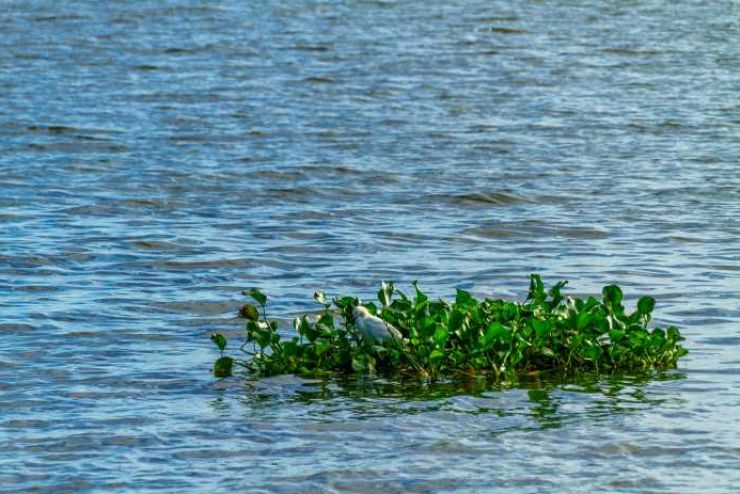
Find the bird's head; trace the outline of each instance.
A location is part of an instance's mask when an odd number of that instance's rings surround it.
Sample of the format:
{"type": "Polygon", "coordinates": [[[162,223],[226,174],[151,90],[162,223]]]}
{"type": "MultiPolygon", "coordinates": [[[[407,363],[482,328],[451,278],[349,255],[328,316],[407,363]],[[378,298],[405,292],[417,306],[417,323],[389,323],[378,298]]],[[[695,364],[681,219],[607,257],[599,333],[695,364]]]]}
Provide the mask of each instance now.
{"type": "Polygon", "coordinates": [[[353,312],[354,317],[357,318],[367,317],[371,315],[367,308],[361,305],[357,305],[359,306],[354,307],[353,312]]]}

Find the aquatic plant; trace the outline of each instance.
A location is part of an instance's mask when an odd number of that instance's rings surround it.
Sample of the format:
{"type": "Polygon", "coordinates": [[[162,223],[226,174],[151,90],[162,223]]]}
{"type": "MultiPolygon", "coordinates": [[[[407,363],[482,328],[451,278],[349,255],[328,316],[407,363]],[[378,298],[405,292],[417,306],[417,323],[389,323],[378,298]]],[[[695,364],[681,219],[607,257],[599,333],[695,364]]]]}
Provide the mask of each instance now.
{"type": "Polygon", "coordinates": [[[616,285],[604,286],[600,299],[565,296],[562,291],[568,282],[559,282],[546,290],[539,275],[532,274],[527,299],[522,302],[486,298],[481,300],[464,290],[457,289],[455,301],[431,300],[414,281],[412,297],[395,289],[394,283],[383,283],[377,295],[380,305],[349,296],[328,299],[325,293],[317,291],[313,299],[324,307],[319,313],[299,316],[292,322],[296,335],[285,339],[278,333],[279,323],[266,317],[267,296],[256,288],[243,292],[254,301],[241,307],[239,315],[246,320],[246,339],[240,349],[247,357],[243,360],[225,356],[226,337],[219,333],[210,337],[222,353],[213,367],[216,377],[230,376],[234,365],[239,365],[258,375],[265,376],[290,373],[308,375],[364,373],[386,375],[411,374],[427,379],[468,375],[490,375],[499,379],[514,375],[550,371],[570,373],[587,371],[606,372],[676,367],[677,359],[689,352],[678,343],[684,339],[676,327],[648,329],[655,303],[652,297],[641,297],[632,313],[623,306],[623,291],[616,285]],[[382,339],[377,337],[377,324],[386,324],[388,331],[382,339]],[[374,337],[362,329],[374,327],[374,337]]]}

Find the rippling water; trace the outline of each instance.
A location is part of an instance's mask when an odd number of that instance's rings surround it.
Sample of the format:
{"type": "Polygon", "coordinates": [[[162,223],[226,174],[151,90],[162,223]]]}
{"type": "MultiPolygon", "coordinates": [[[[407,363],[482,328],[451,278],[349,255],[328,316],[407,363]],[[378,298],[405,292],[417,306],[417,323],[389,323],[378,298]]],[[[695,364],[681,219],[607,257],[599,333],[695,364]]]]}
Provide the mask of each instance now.
{"type": "Polygon", "coordinates": [[[0,485],[0,492],[504,492],[735,493],[740,479],[740,99],[740,7],[733,1],[564,2],[328,0],[198,2],[194,0],[108,2],[7,0],[0,7],[0,485]],[[214,380],[208,372],[216,354],[206,335],[215,330],[238,334],[241,325],[233,318],[243,287],[261,286],[273,297],[272,312],[285,317],[309,308],[314,288],[371,297],[382,278],[404,284],[416,278],[434,295],[451,295],[455,286],[501,297],[522,297],[529,272],[540,272],[551,282],[569,278],[574,294],[595,293],[605,284],[619,282],[633,302],[640,293],[657,296],[657,322],[682,327],[691,353],[676,370],[659,376],[588,377],[572,383],[526,382],[494,389],[468,384],[422,387],[377,381],[317,382],[291,378],[214,380]]]}

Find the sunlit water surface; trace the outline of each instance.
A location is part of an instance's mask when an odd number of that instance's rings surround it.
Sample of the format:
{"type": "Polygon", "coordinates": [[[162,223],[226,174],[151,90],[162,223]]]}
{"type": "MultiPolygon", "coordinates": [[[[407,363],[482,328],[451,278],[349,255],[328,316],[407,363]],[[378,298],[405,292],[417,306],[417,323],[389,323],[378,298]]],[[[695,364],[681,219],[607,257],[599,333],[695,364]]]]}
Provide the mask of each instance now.
{"type": "Polygon", "coordinates": [[[0,492],[177,492],[736,493],[740,478],[740,4],[733,1],[309,1],[197,2],[193,0],[108,2],[7,0],[0,7],[0,492]],[[271,313],[286,318],[310,308],[313,289],[371,297],[382,279],[404,284],[416,279],[433,295],[449,296],[457,285],[481,295],[522,298],[530,272],[541,272],[549,283],[568,278],[574,294],[597,293],[604,284],[620,282],[632,304],[641,293],[658,298],[657,322],[682,327],[691,353],[676,370],[661,376],[594,378],[565,383],[532,380],[500,388],[471,383],[429,387],[371,380],[314,382],[291,378],[214,380],[208,371],[216,355],[207,335],[216,330],[238,336],[241,325],[234,317],[243,287],[260,286],[272,296],[271,313]]]}

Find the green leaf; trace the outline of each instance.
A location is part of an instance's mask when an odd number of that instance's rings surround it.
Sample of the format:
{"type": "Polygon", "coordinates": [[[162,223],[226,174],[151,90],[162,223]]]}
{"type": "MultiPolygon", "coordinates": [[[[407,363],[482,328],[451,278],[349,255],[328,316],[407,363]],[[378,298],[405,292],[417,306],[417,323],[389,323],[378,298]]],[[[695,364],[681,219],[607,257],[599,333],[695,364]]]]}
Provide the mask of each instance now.
{"type": "Polygon", "coordinates": [[[501,316],[504,320],[508,321],[518,319],[520,315],[520,309],[519,304],[515,303],[504,303],[501,308],[501,316]]]}
{"type": "Polygon", "coordinates": [[[382,282],[381,287],[377,295],[380,302],[383,307],[386,307],[390,305],[392,300],[392,296],[394,291],[394,286],[393,282],[389,283],[382,282]]]}
{"type": "Polygon", "coordinates": [[[465,356],[462,352],[458,350],[455,350],[451,352],[450,356],[451,360],[456,364],[454,365],[460,365],[464,362],[465,358],[465,356]]]}
{"type": "Polygon", "coordinates": [[[250,288],[250,289],[243,291],[243,295],[249,296],[255,300],[259,304],[264,307],[267,301],[267,296],[263,294],[261,290],[257,288],[250,288]]]}
{"type": "Polygon", "coordinates": [[[334,304],[339,308],[343,309],[347,307],[353,307],[359,304],[359,300],[355,297],[345,296],[343,297],[335,297],[333,300],[334,304]]]}
{"type": "Polygon", "coordinates": [[[232,370],[234,362],[233,358],[226,356],[220,358],[214,363],[213,372],[215,377],[220,378],[230,377],[232,374],[232,370]]]}
{"type": "Polygon", "coordinates": [[[331,347],[331,345],[327,343],[317,343],[315,347],[316,349],[316,354],[319,358],[320,357],[326,353],[331,347]]]}
{"type": "Polygon", "coordinates": [[[536,274],[530,274],[530,286],[528,295],[527,300],[531,301],[538,304],[543,302],[546,300],[546,296],[544,288],[544,284],[540,276],[536,274]]]}
{"type": "Polygon", "coordinates": [[[532,320],[532,324],[538,337],[542,338],[548,336],[551,331],[553,326],[551,321],[541,320],[537,319],[532,320]]]}
{"type": "Polygon", "coordinates": [[[560,281],[553,286],[548,292],[553,299],[552,304],[553,308],[557,306],[563,298],[561,291],[567,284],[567,281],[560,281]]]}
{"type": "Polygon", "coordinates": [[[458,309],[454,309],[449,315],[448,325],[449,332],[454,332],[458,330],[462,327],[464,322],[465,322],[466,314],[462,312],[458,309]]]}
{"type": "Polygon", "coordinates": [[[404,317],[408,317],[408,312],[412,310],[413,306],[410,300],[401,292],[397,292],[400,296],[400,298],[393,300],[390,306],[389,306],[393,311],[398,313],[404,317]]]}
{"type": "Polygon", "coordinates": [[[434,342],[438,346],[443,346],[449,337],[449,331],[445,326],[441,325],[436,328],[433,337],[434,342]]]}
{"type": "Polygon", "coordinates": [[[322,291],[319,290],[314,293],[314,300],[323,305],[327,305],[326,294],[322,291]]]}
{"type": "Polygon", "coordinates": [[[430,353],[429,358],[429,364],[436,367],[442,360],[444,360],[445,356],[444,352],[441,351],[437,349],[435,349],[430,353]]]}
{"type": "Polygon", "coordinates": [[[414,302],[417,307],[423,304],[428,301],[428,296],[422,292],[418,285],[417,281],[412,281],[412,285],[415,291],[415,295],[414,302]]]}
{"type": "Polygon", "coordinates": [[[289,358],[295,356],[298,352],[298,348],[299,348],[297,339],[295,338],[285,342],[283,345],[282,349],[285,356],[289,358]]]}
{"type": "Polygon", "coordinates": [[[239,316],[246,319],[253,321],[257,321],[259,318],[259,313],[257,309],[254,305],[250,304],[244,304],[239,310],[239,316]]]}
{"type": "Polygon", "coordinates": [[[675,327],[671,326],[666,329],[667,337],[670,341],[675,342],[679,341],[684,340],[684,337],[680,335],[680,334],[679,330],[675,327]]]}
{"type": "Polygon", "coordinates": [[[601,355],[602,351],[600,347],[592,346],[586,346],[583,353],[586,360],[593,361],[597,361],[601,355]]]}
{"type": "Polygon", "coordinates": [[[650,335],[649,341],[649,345],[654,351],[658,351],[664,348],[666,344],[665,332],[661,328],[656,328],[650,335]]]}
{"type": "Polygon", "coordinates": [[[579,312],[576,317],[576,330],[582,330],[588,327],[593,320],[595,315],[585,312],[579,312]]]}
{"type": "Polygon", "coordinates": [[[262,348],[268,347],[272,341],[272,333],[267,329],[259,329],[254,335],[256,343],[262,348]]]}
{"type": "Polygon", "coordinates": [[[473,296],[467,291],[457,288],[456,291],[456,297],[455,304],[460,306],[465,305],[469,303],[474,300],[473,296]]]}
{"type": "Polygon", "coordinates": [[[301,317],[294,320],[294,326],[299,334],[305,336],[310,343],[314,341],[319,337],[319,333],[314,327],[311,323],[306,315],[301,317]]]}
{"type": "Polygon", "coordinates": [[[321,331],[327,333],[331,333],[334,329],[334,319],[331,313],[323,313],[319,318],[316,324],[317,330],[321,325],[321,331]]]}
{"type": "Polygon", "coordinates": [[[633,331],[628,335],[628,339],[630,343],[634,348],[638,348],[643,346],[645,342],[649,337],[649,333],[644,330],[639,331],[633,331]]]}
{"type": "Polygon", "coordinates": [[[621,303],[623,299],[623,293],[620,287],[616,285],[607,285],[602,290],[602,297],[606,305],[613,308],[617,308],[621,303]]]}
{"type": "Polygon", "coordinates": [[[210,336],[211,341],[219,348],[220,352],[223,352],[227,345],[227,341],[226,337],[222,334],[218,333],[215,333],[210,336]]]}
{"type": "Polygon", "coordinates": [[[655,306],[656,302],[654,298],[647,296],[642,296],[638,301],[637,307],[640,314],[649,316],[653,310],[655,306]]]}
{"type": "Polygon", "coordinates": [[[480,345],[486,348],[495,342],[502,342],[507,343],[511,341],[511,331],[499,322],[493,322],[488,327],[485,334],[483,336],[480,341],[480,345]]]}
{"type": "Polygon", "coordinates": [[[595,297],[591,296],[581,305],[583,306],[578,309],[581,310],[586,311],[590,311],[595,307],[599,306],[600,302],[595,297]]]}
{"type": "Polygon", "coordinates": [[[609,332],[609,339],[614,343],[618,342],[625,337],[625,333],[624,331],[616,330],[612,330],[610,331],[609,332]]]}

